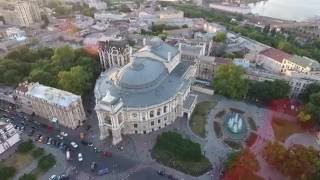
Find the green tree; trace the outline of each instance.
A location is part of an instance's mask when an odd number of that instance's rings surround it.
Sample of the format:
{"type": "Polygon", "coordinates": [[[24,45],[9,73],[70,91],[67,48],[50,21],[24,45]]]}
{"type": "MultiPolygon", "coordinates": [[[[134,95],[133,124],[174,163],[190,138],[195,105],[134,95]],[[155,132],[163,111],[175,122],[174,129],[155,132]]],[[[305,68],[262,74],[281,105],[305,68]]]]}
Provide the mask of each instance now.
{"type": "Polygon", "coordinates": [[[218,32],[213,38],[214,41],[219,42],[225,42],[226,38],[226,34],[223,32],[218,32]]]}
{"type": "Polygon", "coordinates": [[[31,151],[35,146],[32,141],[33,140],[30,140],[23,142],[18,145],[17,151],[20,153],[27,153],[31,151]]]}
{"type": "Polygon", "coordinates": [[[309,100],[310,95],[314,93],[320,92],[320,84],[318,83],[313,83],[309,85],[302,93],[299,97],[299,99],[303,101],[305,103],[307,103],[309,100]]]}
{"type": "Polygon", "coordinates": [[[54,76],[51,75],[53,74],[49,74],[51,73],[43,70],[43,69],[37,68],[39,69],[33,69],[30,73],[28,77],[28,80],[31,82],[38,82],[45,85],[49,86],[53,86],[56,85],[52,83],[54,83],[54,76]]]}
{"type": "Polygon", "coordinates": [[[252,99],[257,100],[263,103],[268,103],[273,100],[278,99],[287,98],[289,94],[290,90],[290,85],[285,81],[280,80],[276,80],[274,81],[265,81],[261,82],[255,81],[251,81],[249,84],[248,97],[252,99]]]}
{"type": "Polygon", "coordinates": [[[36,148],[36,149],[32,151],[32,156],[35,158],[42,157],[40,156],[44,155],[44,149],[39,147],[40,148],[36,148]]]}
{"type": "Polygon", "coordinates": [[[39,159],[38,164],[38,168],[41,170],[45,172],[49,170],[51,168],[56,164],[56,160],[54,156],[51,154],[47,154],[49,155],[43,156],[43,157],[39,159]]]}
{"type": "Polygon", "coordinates": [[[73,64],[76,59],[75,58],[75,54],[74,50],[69,46],[68,45],[58,48],[55,49],[52,58],[51,58],[55,65],[59,67],[57,68],[65,67],[63,68],[67,69],[73,64]]]}
{"type": "Polygon", "coordinates": [[[239,67],[232,64],[227,64],[229,65],[221,65],[214,73],[213,82],[213,86],[216,92],[233,99],[239,99],[246,96],[248,91],[248,83],[247,79],[244,78],[244,73],[243,69],[239,67]]]}
{"type": "Polygon", "coordinates": [[[33,174],[25,174],[18,179],[20,180],[37,180],[37,177],[33,174]]]}
{"type": "Polygon", "coordinates": [[[80,95],[84,95],[89,89],[92,84],[91,85],[92,74],[90,74],[86,71],[80,66],[75,66],[70,69],[70,71],[63,71],[59,72],[58,77],[58,85],[61,89],[80,95]]]}
{"type": "Polygon", "coordinates": [[[292,44],[286,41],[280,41],[278,44],[277,48],[286,52],[290,53],[294,53],[295,51],[295,49],[292,44]]]}
{"type": "Polygon", "coordinates": [[[14,167],[0,166],[0,179],[3,180],[7,180],[13,178],[16,173],[16,169],[14,167]]]}

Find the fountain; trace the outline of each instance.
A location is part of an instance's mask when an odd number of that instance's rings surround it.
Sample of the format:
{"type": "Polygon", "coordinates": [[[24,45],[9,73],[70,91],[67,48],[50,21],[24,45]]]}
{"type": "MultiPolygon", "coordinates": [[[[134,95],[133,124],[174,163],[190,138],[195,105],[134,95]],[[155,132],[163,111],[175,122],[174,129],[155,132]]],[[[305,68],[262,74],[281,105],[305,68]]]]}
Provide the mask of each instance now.
{"type": "Polygon", "coordinates": [[[242,130],[243,122],[242,118],[240,117],[238,113],[236,113],[228,119],[227,126],[231,132],[235,133],[239,133],[242,130]]]}
{"type": "Polygon", "coordinates": [[[248,131],[247,128],[243,114],[240,113],[235,111],[230,110],[232,111],[227,112],[224,118],[223,125],[223,131],[226,138],[234,140],[239,141],[245,139],[248,131]]]}

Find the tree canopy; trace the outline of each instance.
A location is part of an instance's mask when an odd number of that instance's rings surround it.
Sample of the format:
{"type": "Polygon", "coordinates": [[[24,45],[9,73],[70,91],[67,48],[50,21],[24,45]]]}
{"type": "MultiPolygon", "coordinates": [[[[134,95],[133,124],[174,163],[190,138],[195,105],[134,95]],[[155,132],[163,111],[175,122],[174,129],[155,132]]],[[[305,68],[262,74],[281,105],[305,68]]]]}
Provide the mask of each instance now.
{"type": "Polygon", "coordinates": [[[263,179],[255,175],[255,174],[258,170],[259,172],[260,166],[258,162],[255,157],[255,155],[251,153],[249,149],[244,149],[239,152],[237,152],[231,153],[227,161],[226,160],[225,169],[224,180],[245,179],[252,179],[261,180],[263,179]]]}
{"type": "Polygon", "coordinates": [[[242,68],[232,64],[227,64],[229,65],[222,65],[214,72],[213,85],[215,91],[230,98],[235,99],[239,99],[246,96],[247,95],[248,87],[248,83],[247,79],[244,78],[244,72],[242,68]]]}
{"type": "Polygon", "coordinates": [[[19,180],[37,180],[37,178],[34,174],[28,173],[30,174],[22,174],[24,175],[20,177],[19,180]]]}
{"type": "Polygon", "coordinates": [[[306,104],[301,109],[298,115],[298,119],[299,121],[304,123],[309,122],[314,122],[320,125],[320,85],[316,83],[308,86],[300,96],[300,100],[304,102],[306,104]]]}
{"type": "Polygon", "coordinates": [[[49,170],[51,168],[56,164],[56,160],[54,156],[51,154],[49,154],[39,159],[38,164],[38,168],[43,171],[45,172],[49,170]]]}
{"type": "Polygon", "coordinates": [[[224,42],[226,39],[226,34],[223,32],[218,32],[213,38],[214,41],[219,42],[224,42]]]}
{"type": "Polygon", "coordinates": [[[9,167],[1,165],[0,166],[0,179],[3,180],[7,180],[13,178],[16,173],[16,169],[13,167],[9,167]]]}
{"type": "Polygon", "coordinates": [[[290,85],[285,81],[280,80],[276,80],[274,81],[265,81],[261,82],[257,81],[250,81],[249,85],[248,96],[251,99],[259,101],[263,103],[268,103],[273,100],[278,99],[286,98],[289,96],[290,90],[290,85]]]}
{"type": "Polygon", "coordinates": [[[306,147],[302,145],[292,145],[287,149],[281,144],[277,142],[268,142],[264,149],[262,153],[263,157],[267,162],[278,170],[283,174],[293,179],[311,179],[315,177],[320,170],[320,157],[317,155],[320,153],[311,147],[306,147]]]}
{"type": "Polygon", "coordinates": [[[19,49],[8,54],[4,59],[0,59],[0,83],[14,86],[23,81],[27,80],[31,82],[38,82],[45,85],[57,88],[61,88],[63,90],[70,91],[79,95],[84,95],[92,86],[99,72],[99,63],[95,59],[88,55],[81,49],[73,49],[69,46],[64,46],[56,49],[46,48],[32,50],[26,47],[19,49]],[[77,74],[81,76],[76,77],[77,74]],[[68,86],[64,83],[70,84],[68,86]]]}

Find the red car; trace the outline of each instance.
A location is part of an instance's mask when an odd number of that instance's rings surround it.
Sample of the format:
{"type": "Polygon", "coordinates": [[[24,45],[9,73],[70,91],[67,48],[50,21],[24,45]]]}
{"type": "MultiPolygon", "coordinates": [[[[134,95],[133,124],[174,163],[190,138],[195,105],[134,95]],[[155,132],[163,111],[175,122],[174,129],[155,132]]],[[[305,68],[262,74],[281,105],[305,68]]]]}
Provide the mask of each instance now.
{"type": "Polygon", "coordinates": [[[111,157],[112,155],[112,153],[107,151],[105,151],[101,154],[105,157],[111,157]]]}

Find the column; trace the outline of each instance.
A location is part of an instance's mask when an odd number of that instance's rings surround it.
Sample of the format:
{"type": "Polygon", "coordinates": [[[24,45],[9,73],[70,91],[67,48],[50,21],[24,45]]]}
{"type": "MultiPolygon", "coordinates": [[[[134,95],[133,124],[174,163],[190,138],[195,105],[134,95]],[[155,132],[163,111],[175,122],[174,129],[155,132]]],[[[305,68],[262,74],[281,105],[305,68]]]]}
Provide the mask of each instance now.
{"type": "Polygon", "coordinates": [[[119,143],[121,141],[122,141],[121,129],[119,128],[115,129],[112,130],[112,134],[113,140],[112,141],[113,145],[115,145],[119,143]]]}
{"type": "Polygon", "coordinates": [[[97,111],[97,115],[99,124],[100,136],[100,140],[105,139],[109,134],[107,129],[104,125],[104,119],[102,113],[97,111]]]}

